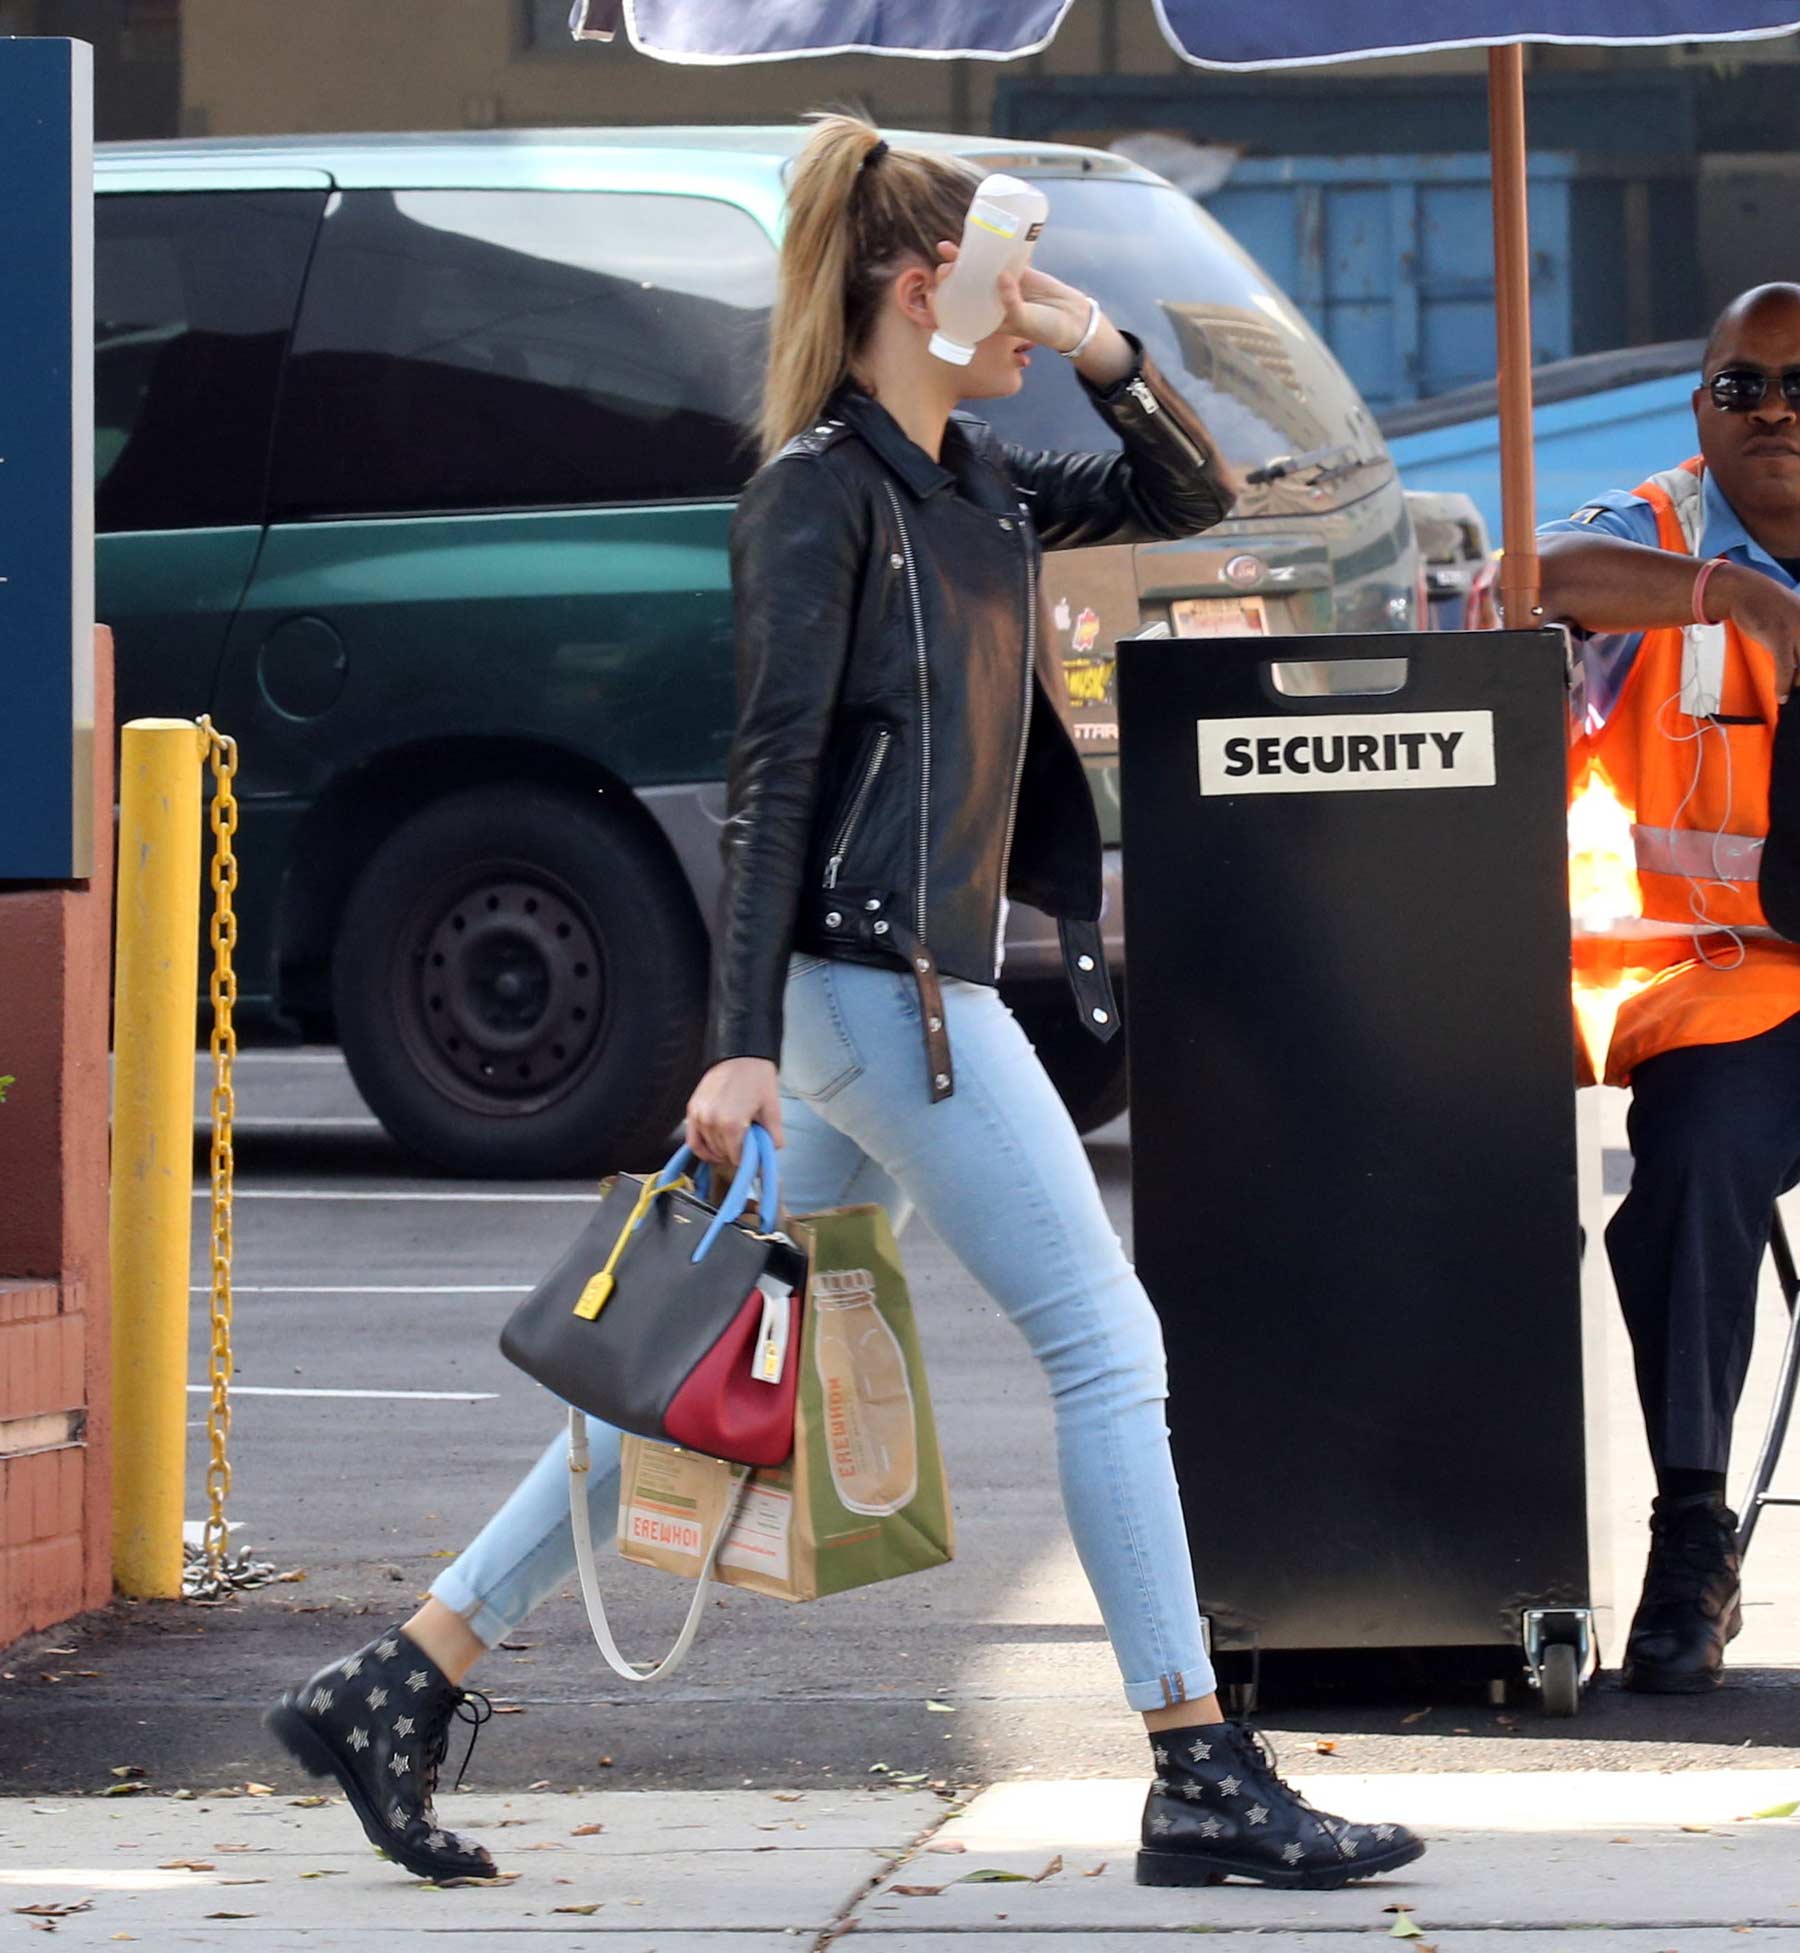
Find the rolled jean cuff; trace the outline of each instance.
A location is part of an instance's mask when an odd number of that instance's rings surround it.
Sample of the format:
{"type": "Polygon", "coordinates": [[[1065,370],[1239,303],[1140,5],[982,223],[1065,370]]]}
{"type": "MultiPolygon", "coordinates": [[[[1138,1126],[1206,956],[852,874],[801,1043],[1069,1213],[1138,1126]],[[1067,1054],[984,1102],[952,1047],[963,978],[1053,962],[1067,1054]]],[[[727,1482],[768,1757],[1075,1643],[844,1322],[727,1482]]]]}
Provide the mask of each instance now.
{"type": "Polygon", "coordinates": [[[1132,1710],[1143,1713],[1178,1707],[1183,1704],[1202,1701],[1217,1691],[1217,1679],[1211,1663],[1204,1656],[1184,1669],[1173,1671],[1146,1682],[1126,1682],[1125,1687],[1126,1700],[1132,1710]]]}
{"type": "Polygon", "coordinates": [[[429,1587],[430,1595],[461,1618],[475,1636],[490,1650],[497,1646],[517,1624],[506,1620],[488,1600],[473,1592],[459,1576],[456,1568],[452,1566],[443,1570],[429,1587]]]}

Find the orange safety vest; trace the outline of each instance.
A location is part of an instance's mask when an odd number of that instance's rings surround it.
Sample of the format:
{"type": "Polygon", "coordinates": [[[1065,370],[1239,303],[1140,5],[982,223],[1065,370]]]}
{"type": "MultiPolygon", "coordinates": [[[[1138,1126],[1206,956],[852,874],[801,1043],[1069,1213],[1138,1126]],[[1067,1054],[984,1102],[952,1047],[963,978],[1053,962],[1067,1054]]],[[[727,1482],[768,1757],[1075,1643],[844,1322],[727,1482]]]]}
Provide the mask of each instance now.
{"type": "MultiPolygon", "coordinates": [[[[1672,924],[1670,936],[1576,940],[1576,977],[1621,970],[1654,975],[1619,1011],[1607,1055],[1605,1082],[1623,1085],[1646,1059],[1685,1046],[1740,1041],[1767,1031],[1800,1011],[1800,946],[1772,934],[1763,915],[1757,880],[1768,823],[1769,786],[1777,710],[1773,660],[1762,647],[1728,624],[1647,629],[1612,713],[1597,731],[1577,733],[1572,755],[1572,793],[1597,763],[1630,813],[1643,919],[1672,924]],[[1725,929],[1745,932],[1735,944],[1725,929]]],[[[1696,554],[1703,518],[1704,462],[1698,457],[1652,478],[1635,491],[1657,514],[1659,547],[1668,552],[1696,554]]]]}

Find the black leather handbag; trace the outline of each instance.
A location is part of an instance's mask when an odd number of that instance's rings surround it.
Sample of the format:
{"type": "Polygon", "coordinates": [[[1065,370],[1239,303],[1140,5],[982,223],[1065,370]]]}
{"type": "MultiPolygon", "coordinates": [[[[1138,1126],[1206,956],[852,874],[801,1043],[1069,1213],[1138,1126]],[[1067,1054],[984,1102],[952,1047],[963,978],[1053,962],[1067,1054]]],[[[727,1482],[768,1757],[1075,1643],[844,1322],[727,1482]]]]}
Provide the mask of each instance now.
{"type": "Polygon", "coordinates": [[[775,1148],[763,1128],[752,1125],[734,1185],[716,1210],[704,1196],[709,1176],[685,1147],[649,1180],[620,1175],[564,1258],[516,1309],[500,1336],[503,1354],[561,1399],[623,1431],[748,1466],[777,1466],[792,1456],[799,1317],[806,1267],[803,1251],[779,1229],[779,1190],[775,1148]],[[760,1230],[744,1219],[757,1180],[761,1180],[760,1230]]]}

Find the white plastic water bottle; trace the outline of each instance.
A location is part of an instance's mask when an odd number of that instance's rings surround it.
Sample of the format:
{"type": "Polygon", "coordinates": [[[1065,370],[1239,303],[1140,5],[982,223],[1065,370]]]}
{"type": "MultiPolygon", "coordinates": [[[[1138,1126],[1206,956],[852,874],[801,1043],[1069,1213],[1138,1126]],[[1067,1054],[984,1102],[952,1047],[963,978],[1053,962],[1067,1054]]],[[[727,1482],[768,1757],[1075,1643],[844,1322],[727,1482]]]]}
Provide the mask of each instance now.
{"type": "Polygon", "coordinates": [[[928,346],[932,354],[950,364],[967,365],[977,344],[999,326],[1006,310],[997,285],[1002,274],[1023,272],[1048,214],[1048,201],[1040,189],[1005,173],[986,177],[977,189],[965,223],[957,259],[935,295],[936,328],[928,346]]]}

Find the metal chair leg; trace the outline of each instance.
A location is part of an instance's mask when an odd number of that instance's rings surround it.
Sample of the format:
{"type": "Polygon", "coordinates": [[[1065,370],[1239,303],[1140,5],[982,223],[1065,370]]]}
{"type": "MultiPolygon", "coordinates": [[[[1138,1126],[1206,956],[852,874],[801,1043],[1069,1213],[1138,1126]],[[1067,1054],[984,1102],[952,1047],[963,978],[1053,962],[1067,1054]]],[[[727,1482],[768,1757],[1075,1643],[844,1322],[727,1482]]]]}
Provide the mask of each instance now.
{"type": "Polygon", "coordinates": [[[1751,1481],[1737,1537],[1739,1556],[1746,1555],[1762,1509],[1769,1505],[1800,1506],[1800,1499],[1774,1497],[1768,1492],[1780,1459],[1793,1410],[1797,1382],[1800,1378],[1800,1311],[1795,1307],[1800,1296],[1800,1278],[1779,1208],[1773,1218],[1769,1247],[1790,1318],[1789,1329],[1780,1368],[1776,1392],[1758,1461],[1751,1481]]]}

